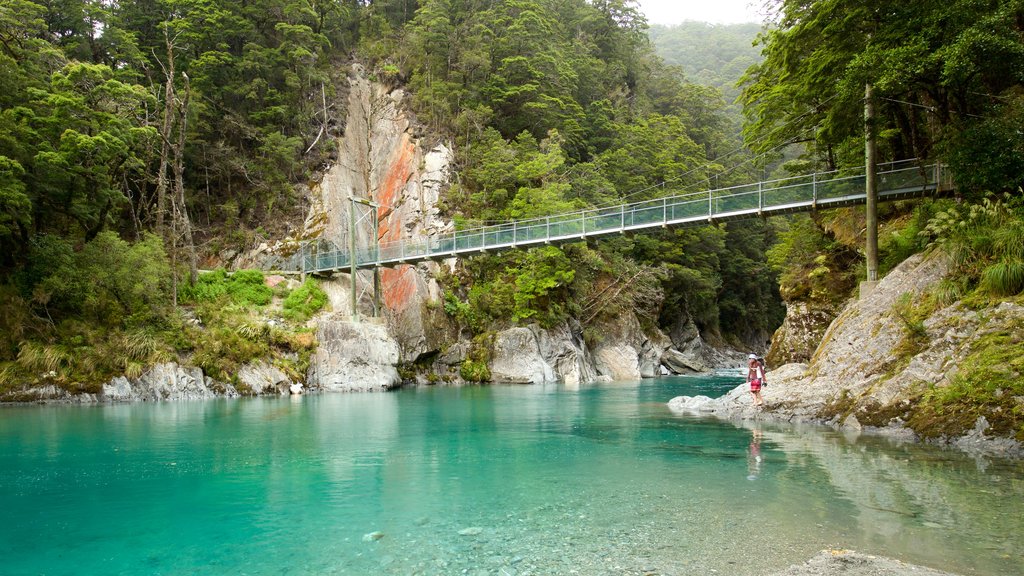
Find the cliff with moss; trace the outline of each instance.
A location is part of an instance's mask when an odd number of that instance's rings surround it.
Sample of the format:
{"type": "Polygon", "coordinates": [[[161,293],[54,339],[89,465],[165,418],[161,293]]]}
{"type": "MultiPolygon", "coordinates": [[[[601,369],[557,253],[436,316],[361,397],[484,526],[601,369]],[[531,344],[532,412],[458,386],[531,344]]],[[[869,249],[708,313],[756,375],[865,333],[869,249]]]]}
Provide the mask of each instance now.
{"type": "Polygon", "coordinates": [[[932,215],[926,219],[906,218],[894,232],[896,238],[910,230],[928,247],[897,264],[868,295],[851,295],[806,362],[786,364],[770,372],[764,413],[753,410],[746,386],[740,386],[722,399],[676,398],[670,403],[675,409],[731,416],[822,422],[853,431],[879,431],[1017,455],[1024,454],[1024,355],[1024,274],[1019,274],[1024,221],[1020,200],[1010,196],[967,204],[947,200],[917,209],[932,215]]]}

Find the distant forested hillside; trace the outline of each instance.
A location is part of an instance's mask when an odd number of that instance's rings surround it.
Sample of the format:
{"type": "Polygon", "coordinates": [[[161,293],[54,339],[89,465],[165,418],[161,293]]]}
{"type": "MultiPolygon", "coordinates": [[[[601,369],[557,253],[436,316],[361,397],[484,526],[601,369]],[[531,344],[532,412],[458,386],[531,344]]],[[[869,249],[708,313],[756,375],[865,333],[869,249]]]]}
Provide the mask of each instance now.
{"type": "Polygon", "coordinates": [[[668,64],[681,66],[686,75],[687,79],[694,83],[712,86],[721,90],[726,102],[731,104],[739,94],[736,84],[749,67],[761,61],[760,47],[754,46],[754,41],[761,28],[759,24],[744,24],[720,25],[689,21],[673,26],[656,25],[651,27],[648,33],[656,53],[668,64]]]}

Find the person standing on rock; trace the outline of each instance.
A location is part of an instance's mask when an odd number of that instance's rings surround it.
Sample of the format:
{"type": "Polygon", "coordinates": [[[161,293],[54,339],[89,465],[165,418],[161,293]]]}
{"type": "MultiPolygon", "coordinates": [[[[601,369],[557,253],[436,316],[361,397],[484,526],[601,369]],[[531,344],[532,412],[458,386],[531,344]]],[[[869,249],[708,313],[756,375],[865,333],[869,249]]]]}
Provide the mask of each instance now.
{"type": "Polygon", "coordinates": [[[759,362],[756,355],[751,353],[748,357],[748,368],[747,381],[750,386],[750,390],[754,399],[754,407],[760,407],[764,404],[761,394],[761,388],[764,377],[764,371],[759,362]]]}

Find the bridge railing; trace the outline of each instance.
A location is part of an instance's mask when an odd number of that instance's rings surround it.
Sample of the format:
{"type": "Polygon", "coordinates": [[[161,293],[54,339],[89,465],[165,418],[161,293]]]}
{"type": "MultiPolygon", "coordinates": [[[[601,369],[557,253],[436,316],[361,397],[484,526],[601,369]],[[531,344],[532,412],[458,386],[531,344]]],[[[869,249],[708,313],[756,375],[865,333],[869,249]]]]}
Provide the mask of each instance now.
{"type": "MultiPolygon", "coordinates": [[[[457,231],[419,239],[403,239],[356,250],[356,266],[398,262],[517,246],[559,241],[662,225],[671,225],[732,216],[805,208],[810,205],[835,205],[864,198],[865,174],[861,172],[823,172],[698,192],[684,193],[633,203],[561,214],[457,231]]],[[[880,192],[920,189],[936,186],[940,176],[937,166],[921,166],[912,161],[879,166],[878,179],[880,192]]],[[[298,256],[302,270],[312,271],[351,267],[348,252],[324,241],[305,247],[298,256]]]]}

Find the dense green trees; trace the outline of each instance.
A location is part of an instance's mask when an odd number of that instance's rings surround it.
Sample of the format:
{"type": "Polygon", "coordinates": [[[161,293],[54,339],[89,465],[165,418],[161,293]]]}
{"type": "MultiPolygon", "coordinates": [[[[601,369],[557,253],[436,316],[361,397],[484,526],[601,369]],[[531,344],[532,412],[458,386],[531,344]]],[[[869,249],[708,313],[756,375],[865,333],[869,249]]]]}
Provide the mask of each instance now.
{"type": "MultiPolygon", "coordinates": [[[[67,323],[82,319],[125,332],[165,314],[186,257],[178,247],[244,245],[260,227],[268,234],[298,208],[294,188],[330,160],[343,116],[344,64],[355,55],[379,78],[409,86],[419,120],[455,143],[458,176],[442,203],[461,227],[652,198],[673,192],[749,179],[752,167],[741,168],[722,87],[698,86],[654,54],[638,6],[629,0],[182,0],[9,0],[0,5],[0,259],[7,280],[0,289],[7,321],[0,361],[17,357],[23,341],[83,335],[67,323]],[[110,287],[89,276],[102,270],[82,259],[94,258],[117,277],[128,273],[105,258],[109,252],[132,262],[133,249],[156,254],[150,298],[140,299],[116,277],[110,287]]],[[[949,161],[963,190],[1015,190],[1024,179],[1021,83],[1024,75],[1023,0],[890,3],[877,0],[779,0],[779,21],[762,34],[764,60],[749,69],[742,98],[748,115],[747,142],[759,153],[802,142],[802,166],[844,166],[860,164],[864,83],[874,84],[881,113],[878,130],[885,159],[928,157],[949,161]]],[[[772,224],[754,221],[473,259],[450,278],[446,306],[474,333],[509,322],[555,323],[574,316],[589,324],[628,308],[665,327],[690,317],[707,332],[755,343],[765,336],[782,314],[773,281],[785,258],[769,269],[764,254],[778,237],[772,224]]],[[[659,38],[687,36],[691,53],[700,51],[718,31],[685,26],[654,31],[659,38]]],[[[786,255],[821,249],[793,241],[801,222],[782,232],[786,255]]],[[[733,69],[752,56],[731,47],[722,55],[733,69]]],[[[837,265],[853,253],[833,250],[828,265],[837,265]]]]}
{"type": "MultiPolygon", "coordinates": [[[[730,150],[729,126],[722,115],[724,104],[717,91],[687,83],[679,69],[667,68],[653,52],[644,33],[647,25],[633,3],[620,0],[594,2],[527,0],[492,2],[427,0],[406,27],[400,54],[422,119],[455,135],[462,170],[446,202],[451,213],[465,226],[659,197],[690,186],[700,186],[725,169],[714,159],[730,150]]],[[[588,307],[595,286],[618,282],[637,263],[659,273],[632,274],[631,287],[608,291],[621,300],[601,304],[610,313],[630,306],[635,293],[664,294],[667,304],[661,321],[672,323],[692,314],[703,329],[761,339],[779,319],[778,295],[762,294],[762,283],[749,281],[756,274],[770,287],[774,275],[763,266],[745,266],[744,249],[765,245],[771,232],[762,226],[744,228],[739,236],[726,229],[666,233],[641,239],[567,248],[575,257],[556,267],[557,256],[507,255],[481,259],[468,265],[460,283],[479,288],[452,288],[492,322],[538,319],[547,324],[588,310],[583,319],[595,320],[601,315],[588,307]],[[724,325],[718,306],[720,297],[739,301],[726,307],[724,325]],[[556,291],[538,300],[531,291],[537,286],[556,291]],[[757,242],[740,236],[761,234],[757,242]],[[709,249],[710,255],[689,252],[709,249]]],[[[478,331],[488,328],[478,317],[471,323],[478,331]]]]}
{"type": "Polygon", "coordinates": [[[197,241],[220,237],[245,243],[245,230],[269,225],[295,204],[293,187],[332,154],[331,137],[310,146],[320,131],[335,125],[339,112],[331,104],[333,59],[356,46],[363,17],[377,9],[355,1],[264,0],[214,3],[206,0],[56,0],[11,0],[0,3],[0,299],[0,385],[42,375],[64,385],[107,377],[118,371],[132,372],[186,348],[176,335],[189,328],[173,309],[175,278],[183,278],[180,263],[191,259],[176,248],[193,246],[191,222],[201,221],[197,241]]]}
{"type": "Polygon", "coordinates": [[[1020,87],[1024,78],[1024,4],[1018,0],[966,0],[895,3],[878,0],[820,0],[812,2],[782,0],[778,24],[762,36],[765,60],[748,72],[743,97],[750,120],[746,133],[753,147],[763,151],[791,142],[814,142],[809,150],[817,163],[830,167],[862,164],[863,104],[866,83],[874,85],[879,114],[878,133],[884,159],[928,158],[943,157],[949,161],[961,186],[977,189],[1014,189],[1024,182],[1020,161],[1023,138],[1007,129],[1020,119],[1020,87]]]}

